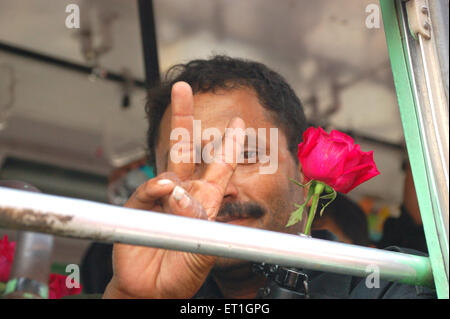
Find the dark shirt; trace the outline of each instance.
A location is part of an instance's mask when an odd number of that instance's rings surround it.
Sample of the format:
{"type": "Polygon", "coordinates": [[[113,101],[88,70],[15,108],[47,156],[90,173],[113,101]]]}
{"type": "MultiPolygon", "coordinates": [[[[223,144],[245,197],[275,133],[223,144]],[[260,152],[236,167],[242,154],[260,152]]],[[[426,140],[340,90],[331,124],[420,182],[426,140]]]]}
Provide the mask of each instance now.
{"type": "Polygon", "coordinates": [[[417,250],[423,252],[428,252],[426,242],[423,226],[421,225],[417,225],[404,206],[402,204],[401,209],[401,215],[397,218],[391,217],[386,220],[383,227],[383,235],[381,239],[377,244],[377,247],[382,249],[391,246],[397,246],[417,250]]]}
{"type": "Polygon", "coordinates": [[[81,283],[83,287],[83,292],[87,294],[99,294],[104,292],[113,275],[112,257],[113,245],[104,243],[93,243],[86,252],[81,263],[81,283]]]}

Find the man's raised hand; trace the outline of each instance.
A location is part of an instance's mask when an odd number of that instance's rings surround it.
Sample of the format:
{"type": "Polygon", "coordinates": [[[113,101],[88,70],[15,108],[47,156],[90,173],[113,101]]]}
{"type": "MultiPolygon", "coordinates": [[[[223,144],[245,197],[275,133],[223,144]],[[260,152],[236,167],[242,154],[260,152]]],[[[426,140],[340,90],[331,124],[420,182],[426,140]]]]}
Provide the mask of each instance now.
{"type": "MultiPolygon", "coordinates": [[[[193,137],[194,102],[192,90],[188,84],[183,82],[177,82],[172,89],[172,109],[171,126],[172,130],[179,128],[186,130],[190,135],[189,144],[185,146],[189,153],[188,161],[174,162],[169,155],[168,172],[164,173],[140,186],[127,202],[126,207],[163,212],[187,217],[214,220],[220,208],[228,183],[232,176],[236,167],[237,156],[241,154],[244,143],[244,136],[245,124],[240,118],[230,119],[229,128],[235,130],[236,134],[230,136],[224,135],[222,148],[212,164],[208,165],[203,176],[199,179],[192,179],[195,170],[193,137]],[[227,144],[225,139],[231,139],[227,144]],[[231,144],[233,148],[227,149],[231,144]]],[[[104,297],[117,298],[191,298],[202,285],[215,262],[216,257],[190,253],[161,249],[120,244],[115,244],[113,252],[114,275],[105,292],[104,297]]]]}

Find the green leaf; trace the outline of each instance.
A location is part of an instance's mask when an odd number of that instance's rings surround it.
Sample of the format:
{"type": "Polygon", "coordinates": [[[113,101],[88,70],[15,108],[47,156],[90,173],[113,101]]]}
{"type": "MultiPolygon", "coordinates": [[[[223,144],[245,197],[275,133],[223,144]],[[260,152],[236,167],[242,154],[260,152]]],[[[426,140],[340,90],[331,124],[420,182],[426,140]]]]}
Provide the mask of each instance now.
{"type": "Polygon", "coordinates": [[[289,220],[286,226],[287,227],[291,226],[301,221],[303,216],[303,212],[306,205],[305,203],[304,203],[300,205],[298,204],[294,204],[298,209],[291,213],[290,219],[289,220]]]}
{"type": "Polygon", "coordinates": [[[286,225],[285,227],[289,227],[296,224],[297,223],[302,219],[303,210],[304,209],[300,208],[293,212],[292,212],[287,224],[286,225]]]}
{"type": "Polygon", "coordinates": [[[307,198],[303,204],[298,204],[294,203],[294,204],[298,209],[291,213],[291,215],[285,227],[289,227],[301,221],[302,221],[304,208],[305,208],[313,194],[314,194],[314,190],[313,187],[310,187],[308,193],[307,198]]]}
{"type": "Polygon", "coordinates": [[[327,206],[331,204],[336,198],[337,197],[337,193],[333,188],[333,193],[319,197],[325,199],[331,198],[330,201],[326,202],[328,203],[324,205],[320,211],[320,216],[322,216],[323,212],[327,206]]]}

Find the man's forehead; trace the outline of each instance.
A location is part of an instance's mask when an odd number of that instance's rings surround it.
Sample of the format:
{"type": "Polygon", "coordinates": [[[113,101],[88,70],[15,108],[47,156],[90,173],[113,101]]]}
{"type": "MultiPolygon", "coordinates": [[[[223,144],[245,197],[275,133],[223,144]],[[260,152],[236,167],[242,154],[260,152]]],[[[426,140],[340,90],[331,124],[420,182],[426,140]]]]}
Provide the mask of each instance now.
{"type": "MultiPolygon", "coordinates": [[[[249,148],[254,146],[268,150],[272,148],[272,137],[276,138],[276,149],[282,152],[281,158],[288,157],[282,154],[288,151],[286,138],[282,130],[278,130],[278,125],[274,114],[262,106],[257,95],[253,90],[238,89],[227,91],[221,91],[202,93],[198,93],[194,95],[194,127],[193,136],[186,137],[198,143],[196,147],[203,148],[206,144],[212,141],[221,141],[227,126],[233,117],[239,117],[244,121],[246,128],[246,136],[245,143],[249,148]],[[276,129],[276,133],[273,133],[273,129],[276,129]],[[260,144],[259,141],[265,141],[260,144]]],[[[164,171],[170,146],[170,137],[172,132],[171,123],[171,117],[172,113],[169,105],[162,119],[159,130],[159,136],[156,145],[156,163],[158,172],[164,171]]]]}
{"type": "MultiPolygon", "coordinates": [[[[201,129],[204,130],[208,128],[217,128],[223,133],[229,121],[234,117],[239,117],[243,119],[247,127],[253,128],[257,130],[259,128],[276,127],[269,115],[269,113],[261,104],[256,93],[251,89],[241,88],[243,89],[223,90],[219,90],[212,92],[198,93],[194,95],[194,120],[201,120],[201,129]]],[[[160,130],[160,138],[167,138],[170,133],[171,106],[169,105],[162,119],[160,130]]]]}

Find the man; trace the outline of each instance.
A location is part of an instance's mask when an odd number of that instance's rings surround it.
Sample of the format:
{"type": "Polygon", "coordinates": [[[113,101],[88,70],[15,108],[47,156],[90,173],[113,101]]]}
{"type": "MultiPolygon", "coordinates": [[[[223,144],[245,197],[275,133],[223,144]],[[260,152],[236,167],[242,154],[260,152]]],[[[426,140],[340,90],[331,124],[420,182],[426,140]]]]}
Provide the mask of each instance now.
{"type": "Polygon", "coordinates": [[[406,159],[402,165],[405,172],[405,174],[402,205],[400,207],[400,216],[396,218],[390,217],[386,220],[383,226],[383,234],[381,239],[377,244],[378,248],[382,248],[393,245],[398,245],[402,247],[414,249],[423,252],[427,253],[428,251],[427,245],[419,208],[411,167],[408,159],[406,159]]]}
{"type": "MultiPolygon", "coordinates": [[[[307,126],[301,103],[294,92],[282,77],[262,64],[221,56],[217,56],[209,60],[198,60],[172,68],[166,81],[150,91],[146,108],[149,120],[148,141],[151,161],[156,169],[157,176],[140,186],[124,206],[133,208],[149,210],[202,219],[295,234],[304,230],[304,222],[288,228],[285,227],[294,204],[304,202],[307,192],[290,182],[289,177],[303,182],[302,172],[296,156],[298,145],[307,126]],[[190,137],[194,135],[193,119],[201,121],[201,131],[216,128],[224,138],[212,162],[196,161],[193,154],[206,154],[198,151],[193,140],[173,139],[172,130],[182,128],[190,137]],[[247,128],[265,128],[265,134],[258,135],[258,144],[256,148],[244,134],[226,135],[226,127],[240,133],[247,128]],[[266,165],[259,156],[263,153],[276,155],[277,169],[271,174],[261,174],[261,168],[266,165]],[[173,159],[180,154],[171,150],[180,145],[189,151],[187,162],[173,159]],[[279,128],[276,141],[272,139],[270,128],[279,128]],[[230,152],[226,145],[233,145],[231,161],[225,156],[230,152]],[[237,163],[236,154],[243,154],[243,162],[237,163]],[[258,149],[264,143],[265,150],[258,149]]],[[[114,274],[104,293],[104,298],[190,298],[195,297],[254,298],[266,279],[261,275],[253,273],[250,262],[153,248],[115,244],[113,254],[114,274]],[[215,290],[215,295],[204,293],[204,289],[215,290]]],[[[201,151],[211,139],[207,138],[201,141],[201,151]]],[[[346,292],[334,296],[345,297],[346,292]]],[[[339,280],[335,283],[343,287],[339,280]]]]}

